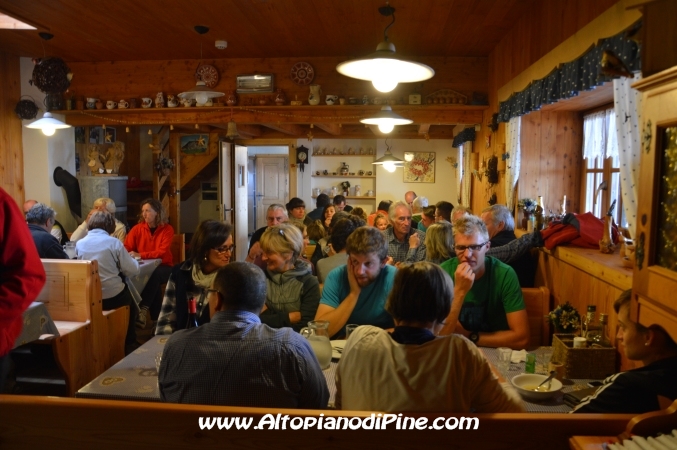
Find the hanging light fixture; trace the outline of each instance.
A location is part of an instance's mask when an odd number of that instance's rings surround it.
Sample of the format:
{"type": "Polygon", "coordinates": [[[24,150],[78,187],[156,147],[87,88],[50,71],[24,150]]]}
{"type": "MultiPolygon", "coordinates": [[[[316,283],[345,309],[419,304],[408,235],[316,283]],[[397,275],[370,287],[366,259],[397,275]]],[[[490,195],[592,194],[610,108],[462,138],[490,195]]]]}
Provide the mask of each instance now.
{"type": "Polygon", "coordinates": [[[386,139],[385,143],[386,145],[386,151],[384,155],[376,160],[371,164],[376,165],[382,165],[384,169],[390,172],[394,172],[398,167],[403,167],[404,161],[392,155],[391,151],[386,139]]]}
{"type": "Polygon", "coordinates": [[[400,58],[396,53],[395,46],[388,40],[387,31],[394,24],[395,18],[394,14],[395,9],[386,2],[386,6],[379,8],[380,14],[386,17],[392,16],[392,22],[384,29],[384,40],[377,46],[376,51],[362,58],[346,61],[338,64],[336,68],[339,73],[349,77],[370,81],[379,92],[391,92],[399,83],[424,81],[433,77],[435,73],[433,69],[427,65],[400,58]]]}
{"type": "MultiPolygon", "coordinates": [[[[196,70],[196,76],[199,80],[194,88],[178,94],[178,97],[182,99],[196,99],[196,106],[203,106],[207,103],[209,99],[220,97],[226,94],[222,92],[214,91],[206,85],[205,81],[202,81],[201,76],[198,71],[202,58],[202,43],[200,43],[200,62],[196,70]]],[[[194,29],[198,34],[202,35],[208,32],[210,28],[203,26],[195,26],[194,29]]]]}
{"type": "Polygon", "coordinates": [[[382,107],[378,113],[371,117],[361,119],[360,122],[365,124],[378,126],[379,131],[386,134],[391,132],[396,125],[405,125],[413,123],[413,120],[407,119],[393,112],[390,106],[387,105],[382,107]]]}
{"type": "Polygon", "coordinates": [[[52,136],[57,129],[61,129],[70,128],[71,126],[59,120],[54,118],[50,112],[45,112],[42,118],[31,123],[27,125],[25,125],[27,128],[38,129],[42,130],[43,134],[47,136],[52,136]]]}

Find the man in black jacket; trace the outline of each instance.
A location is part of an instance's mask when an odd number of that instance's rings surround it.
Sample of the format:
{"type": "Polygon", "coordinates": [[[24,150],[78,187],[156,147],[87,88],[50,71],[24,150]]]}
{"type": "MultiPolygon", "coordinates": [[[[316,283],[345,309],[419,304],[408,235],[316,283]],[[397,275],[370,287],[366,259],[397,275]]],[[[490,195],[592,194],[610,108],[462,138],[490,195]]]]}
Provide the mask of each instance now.
{"type": "MultiPolygon", "coordinates": [[[[481,218],[485,224],[490,238],[491,248],[503,246],[516,239],[514,232],[514,219],[507,207],[503,205],[496,204],[484,209],[481,214],[481,218]]],[[[518,259],[508,264],[515,270],[521,287],[533,287],[537,261],[528,252],[518,259]]]]}
{"type": "MultiPolygon", "coordinates": [[[[69,239],[66,231],[62,224],[55,219],[54,224],[49,232],[57,239],[62,246],[69,242],[69,239]]],[[[23,205],[23,210],[25,216],[33,206],[38,203],[36,200],[27,200],[23,205]]]]}
{"type": "Polygon", "coordinates": [[[40,258],[69,259],[58,240],[49,233],[56,221],[56,212],[50,207],[41,203],[35,203],[26,214],[26,219],[31,234],[35,243],[40,258]]]}

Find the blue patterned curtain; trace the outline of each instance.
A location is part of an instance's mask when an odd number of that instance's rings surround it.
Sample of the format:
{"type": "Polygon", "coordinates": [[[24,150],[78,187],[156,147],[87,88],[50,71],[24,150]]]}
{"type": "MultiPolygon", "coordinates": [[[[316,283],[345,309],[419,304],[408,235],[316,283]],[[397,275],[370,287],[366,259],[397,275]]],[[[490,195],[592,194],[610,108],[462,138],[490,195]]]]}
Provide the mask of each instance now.
{"type": "Polygon", "coordinates": [[[476,135],[474,127],[470,127],[465,129],[458,134],[453,140],[452,147],[456,148],[460,147],[464,143],[470,141],[475,141],[476,135]]]}
{"type": "MultiPolygon", "coordinates": [[[[559,100],[574,97],[582,91],[593,89],[598,86],[617,77],[605,75],[601,71],[601,63],[603,52],[608,49],[621,59],[630,72],[637,72],[641,69],[640,52],[640,47],[637,43],[626,36],[626,30],[612,37],[600,40],[598,44],[593,46],[576,60],[562,64],[542,79],[532,81],[523,91],[513,94],[508,100],[500,103],[498,121],[507,122],[512,118],[540,109],[543,105],[553,103],[559,100]]],[[[629,29],[637,27],[637,23],[632,25],[629,29]]],[[[456,138],[453,145],[456,146],[456,138]]]]}

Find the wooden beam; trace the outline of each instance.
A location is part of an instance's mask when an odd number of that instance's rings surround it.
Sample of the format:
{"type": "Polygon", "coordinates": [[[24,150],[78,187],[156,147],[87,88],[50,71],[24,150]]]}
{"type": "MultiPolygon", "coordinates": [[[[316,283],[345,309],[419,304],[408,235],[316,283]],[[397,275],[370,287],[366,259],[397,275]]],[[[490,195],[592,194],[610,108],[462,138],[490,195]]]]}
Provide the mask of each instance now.
{"type": "MultiPolygon", "coordinates": [[[[163,108],[151,109],[132,109],[55,111],[55,113],[63,114],[67,123],[76,126],[101,125],[139,125],[163,123],[168,124],[204,124],[227,123],[231,118],[231,108],[163,108]]],[[[300,106],[296,107],[286,106],[233,107],[232,117],[239,125],[254,124],[307,124],[311,123],[334,124],[358,124],[359,120],[378,111],[381,107],[372,105],[343,106],[300,106]]],[[[448,125],[455,125],[459,123],[482,123],[485,106],[451,105],[396,105],[392,107],[396,113],[413,120],[415,124],[448,125]]]]}
{"type": "Polygon", "coordinates": [[[299,125],[291,124],[286,124],[277,122],[279,123],[262,123],[261,125],[268,128],[287,134],[298,137],[305,135],[306,129],[299,125]]]}
{"type": "Polygon", "coordinates": [[[429,131],[431,124],[421,124],[420,126],[419,124],[418,134],[424,135],[429,133],[429,131]]]}
{"type": "Polygon", "coordinates": [[[338,136],[342,134],[341,124],[337,124],[333,123],[334,124],[320,123],[315,123],[314,126],[323,130],[331,135],[338,136]]]}
{"type": "MultiPolygon", "coordinates": [[[[258,137],[263,135],[263,132],[260,126],[256,125],[238,124],[237,127],[239,135],[245,135],[249,137],[258,137]]],[[[227,130],[229,124],[225,123],[213,123],[208,125],[213,127],[227,130]]]]}

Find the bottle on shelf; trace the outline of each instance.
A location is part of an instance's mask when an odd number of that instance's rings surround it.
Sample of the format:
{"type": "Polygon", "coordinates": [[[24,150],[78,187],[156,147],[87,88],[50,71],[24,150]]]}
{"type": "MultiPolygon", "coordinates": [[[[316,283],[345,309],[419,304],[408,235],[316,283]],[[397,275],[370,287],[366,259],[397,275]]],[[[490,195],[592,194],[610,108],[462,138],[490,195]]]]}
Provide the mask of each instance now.
{"type": "Polygon", "coordinates": [[[546,211],[544,206],[543,197],[539,195],[537,204],[534,215],[536,223],[535,224],[535,230],[541,230],[544,228],[545,218],[546,211]]]}
{"type": "Polygon", "coordinates": [[[599,318],[600,326],[601,327],[598,334],[593,336],[592,340],[593,344],[597,344],[603,347],[609,347],[609,348],[613,346],[609,338],[608,333],[608,314],[601,313],[599,318]]]}
{"type": "Polygon", "coordinates": [[[185,328],[188,329],[200,326],[199,325],[197,319],[197,301],[194,297],[188,300],[188,311],[189,313],[187,323],[185,328]]]}
{"type": "Polygon", "coordinates": [[[588,305],[587,310],[586,316],[583,323],[582,333],[582,337],[583,337],[589,340],[588,336],[589,330],[590,332],[590,327],[594,322],[596,310],[596,305],[588,305]]]}

